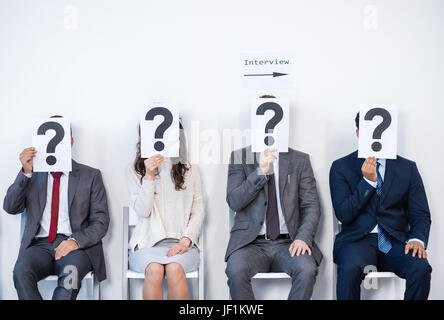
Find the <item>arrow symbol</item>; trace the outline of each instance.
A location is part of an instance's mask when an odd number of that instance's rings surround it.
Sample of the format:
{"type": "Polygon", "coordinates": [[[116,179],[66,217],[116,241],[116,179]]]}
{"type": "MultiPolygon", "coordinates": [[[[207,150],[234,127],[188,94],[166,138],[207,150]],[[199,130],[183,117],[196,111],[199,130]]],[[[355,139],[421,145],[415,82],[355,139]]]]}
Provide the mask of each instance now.
{"type": "Polygon", "coordinates": [[[274,73],[266,74],[246,74],[243,76],[267,76],[278,77],[286,75],[289,75],[285,73],[272,72],[274,73]]]}

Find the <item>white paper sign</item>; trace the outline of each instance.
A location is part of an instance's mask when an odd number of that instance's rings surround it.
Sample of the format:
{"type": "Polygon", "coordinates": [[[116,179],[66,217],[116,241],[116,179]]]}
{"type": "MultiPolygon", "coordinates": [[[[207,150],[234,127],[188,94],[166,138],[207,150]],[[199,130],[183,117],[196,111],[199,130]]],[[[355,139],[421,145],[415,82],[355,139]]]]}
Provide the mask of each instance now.
{"type": "Polygon", "coordinates": [[[256,100],[252,105],[251,110],[251,128],[252,152],[261,152],[269,148],[275,148],[279,152],[288,152],[289,140],[289,105],[288,101],[277,99],[265,99],[261,98],[256,100]]]}
{"type": "Polygon", "coordinates": [[[255,53],[243,53],[240,60],[242,80],[245,88],[251,88],[270,89],[289,88],[293,85],[294,76],[293,65],[293,59],[291,53],[276,53],[257,52],[255,53]]]}
{"type": "Polygon", "coordinates": [[[147,158],[159,153],[165,157],[175,157],[179,156],[179,114],[176,108],[166,104],[160,103],[154,103],[143,109],[140,116],[141,138],[141,156],[147,158]]]}
{"type": "Polygon", "coordinates": [[[49,118],[51,119],[39,120],[34,122],[32,134],[32,145],[37,151],[35,158],[33,160],[33,172],[70,172],[72,168],[71,141],[70,121],[65,118],[49,118]]]}
{"type": "Polygon", "coordinates": [[[360,158],[366,158],[372,156],[382,159],[395,159],[397,155],[397,144],[398,112],[396,107],[378,106],[369,107],[361,108],[360,112],[359,131],[358,156],[360,158]]]}

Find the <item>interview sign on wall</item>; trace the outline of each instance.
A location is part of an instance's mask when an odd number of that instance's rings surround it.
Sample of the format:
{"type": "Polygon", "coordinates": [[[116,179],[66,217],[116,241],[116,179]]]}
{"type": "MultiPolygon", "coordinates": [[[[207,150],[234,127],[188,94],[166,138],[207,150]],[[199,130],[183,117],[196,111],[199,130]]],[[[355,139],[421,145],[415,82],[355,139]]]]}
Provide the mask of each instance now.
{"type": "Polygon", "coordinates": [[[291,53],[269,52],[250,52],[248,53],[242,53],[240,59],[241,76],[244,87],[254,89],[269,89],[290,88],[293,84],[293,60],[291,53]]]}

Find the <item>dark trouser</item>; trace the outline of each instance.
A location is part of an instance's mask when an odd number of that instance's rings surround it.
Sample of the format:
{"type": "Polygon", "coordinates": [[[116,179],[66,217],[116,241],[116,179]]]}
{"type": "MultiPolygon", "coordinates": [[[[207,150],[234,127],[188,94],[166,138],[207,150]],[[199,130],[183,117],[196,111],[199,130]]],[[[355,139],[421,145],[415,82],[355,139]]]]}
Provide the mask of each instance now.
{"type": "Polygon", "coordinates": [[[256,239],[255,241],[244,247],[233,252],[228,258],[226,271],[231,297],[235,300],[255,300],[250,279],[257,273],[270,272],[284,272],[290,275],[292,279],[292,286],[288,298],[290,300],[307,300],[311,298],[317,273],[317,266],[313,257],[307,254],[298,256],[290,257],[289,248],[291,243],[291,239],[279,239],[274,241],[262,239],[256,239]]]}
{"type": "Polygon", "coordinates": [[[57,235],[56,240],[52,243],[46,242],[47,238],[41,238],[34,240],[32,244],[20,254],[16,262],[13,273],[14,284],[20,300],[40,300],[42,299],[37,286],[38,281],[54,274],[58,276],[58,283],[52,297],[53,300],[75,300],[80,289],[82,279],[92,268],[90,260],[86,253],[80,249],[70,252],[67,256],[55,261],[55,249],[62,241],[68,238],[64,235],[57,235]]]}
{"type": "Polygon", "coordinates": [[[345,245],[338,253],[336,259],[338,275],[337,280],[337,299],[342,300],[360,300],[360,289],[361,281],[365,278],[364,269],[367,266],[375,266],[378,271],[386,271],[395,273],[398,276],[406,280],[406,288],[404,296],[404,300],[423,300],[427,299],[430,289],[431,274],[432,269],[427,260],[416,257],[412,257],[412,250],[406,256],[405,251],[405,244],[391,237],[392,246],[391,250],[385,254],[378,250],[377,234],[370,234],[363,239],[345,245]]]}

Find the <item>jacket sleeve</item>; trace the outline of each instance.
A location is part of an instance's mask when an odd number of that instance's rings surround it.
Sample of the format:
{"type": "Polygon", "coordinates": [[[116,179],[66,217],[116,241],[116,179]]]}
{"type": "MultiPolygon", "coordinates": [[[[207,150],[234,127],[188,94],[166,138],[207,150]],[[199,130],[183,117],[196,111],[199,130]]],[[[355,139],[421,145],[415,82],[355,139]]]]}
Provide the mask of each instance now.
{"type": "Polygon", "coordinates": [[[408,216],[410,227],[409,239],[416,238],[422,240],[424,243],[425,247],[427,247],[431,223],[431,217],[427,199],[422,179],[415,163],[414,165],[413,163],[408,194],[408,216]]]}
{"type": "Polygon", "coordinates": [[[192,242],[192,244],[198,243],[198,239],[201,232],[202,226],[204,220],[205,214],[203,195],[201,185],[201,181],[199,171],[196,165],[193,165],[191,171],[192,169],[193,189],[193,198],[190,216],[188,223],[183,235],[189,238],[192,242]]]}
{"type": "Polygon", "coordinates": [[[301,214],[301,224],[295,237],[297,239],[304,240],[311,248],[316,234],[321,214],[319,199],[315,180],[309,156],[306,156],[300,178],[299,185],[299,206],[301,214]]]}
{"type": "Polygon", "coordinates": [[[75,239],[81,249],[87,248],[97,244],[106,234],[109,224],[109,216],[106,193],[101,174],[99,170],[97,170],[92,182],[90,201],[89,223],[87,227],[80,230],[72,234],[71,237],[75,239]]]}
{"type": "Polygon", "coordinates": [[[27,178],[21,169],[12,185],[8,188],[7,193],[4,199],[3,209],[10,214],[17,214],[21,213],[25,210],[26,206],[26,195],[28,187],[32,178],[27,178]]]}
{"type": "Polygon", "coordinates": [[[154,203],[154,196],[155,186],[154,181],[142,179],[142,184],[138,175],[137,175],[132,167],[128,167],[127,174],[127,182],[129,193],[129,199],[130,205],[140,217],[146,218],[150,216],[154,203]]]}
{"type": "Polygon", "coordinates": [[[232,152],[228,170],[227,189],[227,194],[226,199],[229,206],[233,211],[238,212],[240,211],[250,204],[256,198],[258,194],[263,188],[268,179],[266,175],[262,174],[259,167],[247,176],[246,176],[241,158],[236,156],[242,152],[232,152]]]}
{"type": "Polygon", "coordinates": [[[352,189],[349,184],[344,175],[337,167],[338,166],[334,162],[330,170],[330,189],[333,206],[337,219],[344,224],[350,224],[354,221],[371,198],[376,189],[362,178],[356,186],[352,189]]]}

